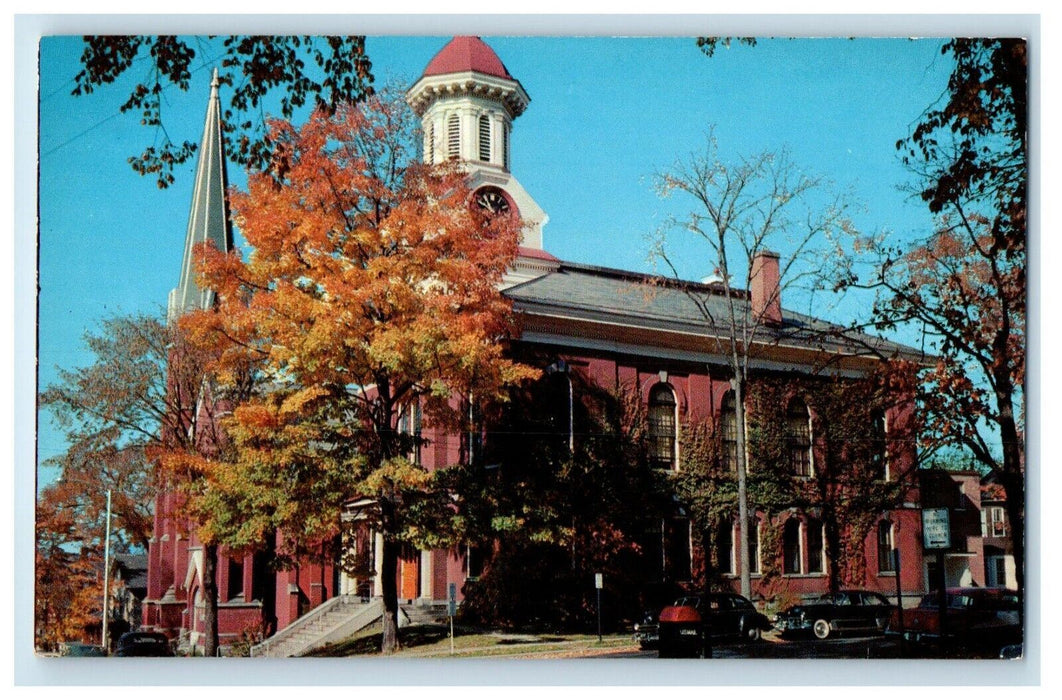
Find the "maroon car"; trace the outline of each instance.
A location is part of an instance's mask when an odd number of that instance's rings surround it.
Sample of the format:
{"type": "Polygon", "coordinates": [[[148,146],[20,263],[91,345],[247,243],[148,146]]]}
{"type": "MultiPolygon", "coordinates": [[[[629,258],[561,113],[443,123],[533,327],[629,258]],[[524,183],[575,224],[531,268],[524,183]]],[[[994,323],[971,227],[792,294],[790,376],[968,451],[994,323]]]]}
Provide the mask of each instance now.
{"type": "Polygon", "coordinates": [[[886,627],[886,634],[895,637],[902,635],[905,640],[917,643],[945,643],[965,646],[1001,648],[1022,641],[1019,604],[1017,592],[996,588],[949,588],[947,592],[947,605],[942,636],[938,592],[925,595],[917,608],[902,610],[902,621],[899,612],[894,610],[886,627]]]}

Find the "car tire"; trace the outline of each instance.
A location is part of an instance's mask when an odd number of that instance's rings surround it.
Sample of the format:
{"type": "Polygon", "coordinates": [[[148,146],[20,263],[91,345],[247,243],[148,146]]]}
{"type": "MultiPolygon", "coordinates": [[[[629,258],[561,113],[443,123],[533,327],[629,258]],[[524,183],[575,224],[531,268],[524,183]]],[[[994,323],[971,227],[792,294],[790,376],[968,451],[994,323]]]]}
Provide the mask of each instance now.
{"type": "Polygon", "coordinates": [[[818,619],[813,623],[812,632],[817,639],[824,640],[830,636],[831,632],[831,626],[829,621],[824,619],[818,619]]]}
{"type": "Polygon", "coordinates": [[[760,627],[753,621],[747,619],[743,619],[741,624],[742,630],[742,636],[747,640],[753,642],[760,641],[762,634],[760,627]]]}

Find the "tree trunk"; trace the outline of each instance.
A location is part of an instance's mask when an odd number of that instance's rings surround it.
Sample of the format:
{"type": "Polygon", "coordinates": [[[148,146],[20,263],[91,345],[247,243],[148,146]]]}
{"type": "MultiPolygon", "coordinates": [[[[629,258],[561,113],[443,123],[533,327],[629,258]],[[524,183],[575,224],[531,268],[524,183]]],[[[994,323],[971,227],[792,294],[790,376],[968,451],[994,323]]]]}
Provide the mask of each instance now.
{"type": "Polygon", "coordinates": [[[381,654],[391,654],[399,648],[398,639],[398,607],[397,570],[399,547],[393,536],[394,528],[393,504],[384,502],[382,506],[383,514],[382,521],[383,549],[380,575],[384,608],[382,623],[383,632],[381,650],[381,654]]]}
{"type": "Polygon", "coordinates": [[[203,545],[203,559],[202,580],[205,624],[204,657],[216,657],[219,644],[218,619],[217,560],[218,554],[217,545],[203,545]]]}
{"type": "Polygon", "coordinates": [[[744,384],[742,375],[738,370],[731,382],[734,392],[735,404],[738,507],[739,523],[739,550],[741,595],[748,599],[752,598],[749,547],[749,512],[747,498],[747,479],[745,417],[744,402],[744,384]]]}

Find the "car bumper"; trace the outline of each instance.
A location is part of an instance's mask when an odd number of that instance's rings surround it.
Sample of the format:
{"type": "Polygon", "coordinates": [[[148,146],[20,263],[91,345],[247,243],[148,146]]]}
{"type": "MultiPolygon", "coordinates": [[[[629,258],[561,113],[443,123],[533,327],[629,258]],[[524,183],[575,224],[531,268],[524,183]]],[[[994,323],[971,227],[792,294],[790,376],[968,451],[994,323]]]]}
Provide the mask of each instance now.
{"type": "Polygon", "coordinates": [[[777,618],[774,623],[774,629],[781,633],[801,631],[810,631],[813,627],[811,620],[803,620],[796,618],[777,618]]]}

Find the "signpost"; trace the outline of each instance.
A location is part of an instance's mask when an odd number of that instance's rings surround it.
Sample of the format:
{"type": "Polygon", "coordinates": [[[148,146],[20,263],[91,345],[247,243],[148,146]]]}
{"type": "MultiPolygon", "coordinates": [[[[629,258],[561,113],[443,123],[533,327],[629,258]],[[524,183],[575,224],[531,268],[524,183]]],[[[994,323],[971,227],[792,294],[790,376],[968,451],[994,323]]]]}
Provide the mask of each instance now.
{"type": "Polygon", "coordinates": [[[925,550],[937,550],[937,577],[939,621],[939,632],[942,643],[945,639],[947,603],[945,559],[947,549],[951,548],[950,515],[948,508],[922,509],[923,542],[925,550]]]}
{"type": "Polygon", "coordinates": [[[454,647],[454,618],[456,614],[457,603],[456,598],[456,583],[449,582],[448,611],[450,626],[450,647],[451,655],[455,654],[454,647]]]}
{"type": "Polygon", "coordinates": [[[595,585],[597,596],[597,616],[598,638],[600,644],[602,641],[601,607],[601,591],[603,587],[603,574],[599,573],[595,573],[595,585]]]}

